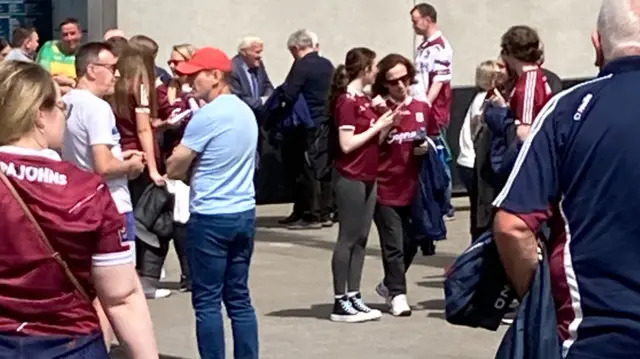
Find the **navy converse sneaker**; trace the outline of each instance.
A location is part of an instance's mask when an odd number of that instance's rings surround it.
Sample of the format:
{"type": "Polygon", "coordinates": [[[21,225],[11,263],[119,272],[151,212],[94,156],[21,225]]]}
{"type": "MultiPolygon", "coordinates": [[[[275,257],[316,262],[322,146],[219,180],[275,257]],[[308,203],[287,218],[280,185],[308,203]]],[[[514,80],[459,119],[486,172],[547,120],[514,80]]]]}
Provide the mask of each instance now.
{"type": "Polygon", "coordinates": [[[353,308],[367,316],[367,320],[376,320],[381,318],[382,314],[379,310],[373,309],[367,306],[363,300],[361,295],[362,294],[358,293],[349,297],[352,304],[353,308]]]}
{"type": "Polygon", "coordinates": [[[333,312],[330,316],[330,320],[335,322],[354,323],[364,322],[370,320],[367,314],[359,311],[354,307],[350,299],[345,295],[335,299],[334,304],[333,312]]]}

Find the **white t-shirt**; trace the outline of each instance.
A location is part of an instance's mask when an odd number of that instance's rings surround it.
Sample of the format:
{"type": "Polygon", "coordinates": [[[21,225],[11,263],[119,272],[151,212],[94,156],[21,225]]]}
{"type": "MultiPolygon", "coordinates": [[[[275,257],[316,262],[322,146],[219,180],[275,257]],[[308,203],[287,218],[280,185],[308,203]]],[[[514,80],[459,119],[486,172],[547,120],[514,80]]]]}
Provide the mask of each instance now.
{"type": "Polygon", "coordinates": [[[475,156],[474,144],[471,131],[471,122],[474,117],[482,114],[482,109],[487,93],[486,91],[482,91],[475,96],[466,113],[460,133],[459,142],[460,152],[456,162],[463,167],[474,168],[475,156]]]}
{"type": "MultiPolygon", "coordinates": [[[[122,154],[120,142],[120,135],[116,127],[115,117],[109,104],[89,91],[81,89],[73,89],[62,98],[67,104],[72,106],[70,115],[66,125],[62,155],[63,159],[70,162],[87,171],[94,171],[92,146],[101,144],[109,146],[115,158],[122,160],[122,154]]],[[[108,187],[119,212],[124,213],[133,211],[126,175],[121,178],[106,180],[108,187]]]]}

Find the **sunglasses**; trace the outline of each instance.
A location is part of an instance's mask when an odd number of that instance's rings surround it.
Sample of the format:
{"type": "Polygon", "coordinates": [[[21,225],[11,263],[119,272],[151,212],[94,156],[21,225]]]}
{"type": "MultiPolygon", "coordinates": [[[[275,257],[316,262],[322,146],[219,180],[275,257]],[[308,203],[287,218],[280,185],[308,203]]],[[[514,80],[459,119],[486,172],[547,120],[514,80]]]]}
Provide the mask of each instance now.
{"type": "Polygon", "coordinates": [[[180,63],[186,61],[184,60],[168,60],[167,63],[169,66],[176,66],[180,63]]]}
{"type": "Polygon", "coordinates": [[[408,74],[396,79],[387,79],[385,80],[387,84],[392,86],[396,86],[402,83],[403,84],[407,85],[410,83],[411,79],[409,75],[408,74]]]}

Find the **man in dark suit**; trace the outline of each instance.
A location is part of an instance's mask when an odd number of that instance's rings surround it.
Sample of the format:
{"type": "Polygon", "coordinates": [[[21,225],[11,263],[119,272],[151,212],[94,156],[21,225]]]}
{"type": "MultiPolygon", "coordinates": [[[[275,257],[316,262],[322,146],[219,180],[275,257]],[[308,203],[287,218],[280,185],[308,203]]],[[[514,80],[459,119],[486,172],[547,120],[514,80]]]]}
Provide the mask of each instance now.
{"type": "Polygon", "coordinates": [[[272,94],[274,89],[266,70],[262,60],[262,54],[264,47],[264,43],[260,38],[254,37],[245,37],[238,46],[238,54],[232,60],[232,70],[230,84],[232,93],[236,95],[246,103],[254,112],[259,121],[262,114],[263,106],[267,98],[272,94]]]}
{"type": "Polygon", "coordinates": [[[319,47],[317,35],[309,30],[303,29],[293,33],[288,40],[287,46],[295,61],[282,87],[283,95],[283,101],[288,104],[294,104],[300,96],[305,100],[314,125],[309,128],[299,127],[287,133],[282,143],[282,159],[287,175],[294,185],[293,189],[294,205],[291,215],[279,222],[287,225],[289,229],[317,229],[332,225],[331,216],[331,194],[330,181],[317,181],[305,160],[305,152],[309,145],[316,139],[316,130],[323,123],[329,120],[327,112],[327,103],[334,67],[329,60],[319,55],[318,51],[319,47]]]}

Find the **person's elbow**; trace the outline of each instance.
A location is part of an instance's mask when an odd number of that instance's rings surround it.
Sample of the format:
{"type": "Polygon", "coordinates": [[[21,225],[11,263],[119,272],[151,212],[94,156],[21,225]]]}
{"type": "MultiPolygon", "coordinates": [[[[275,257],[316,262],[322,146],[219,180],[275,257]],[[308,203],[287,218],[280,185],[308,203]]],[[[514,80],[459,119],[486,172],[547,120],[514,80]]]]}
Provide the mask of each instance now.
{"type": "Polygon", "coordinates": [[[166,166],[166,172],[167,178],[177,180],[181,180],[185,178],[186,172],[186,167],[180,159],[175,156],[171,156],[167,161],[166,166]]]}
{"type": "Polygon", "coordinates": [[[531,232],[530,229],[524,221],[517,216],[506,211],[498,209],[495,216],[493,230],[496,242],[500,246],[500,242],[511,240],[514,238],[521,238],[531,232]]]}

